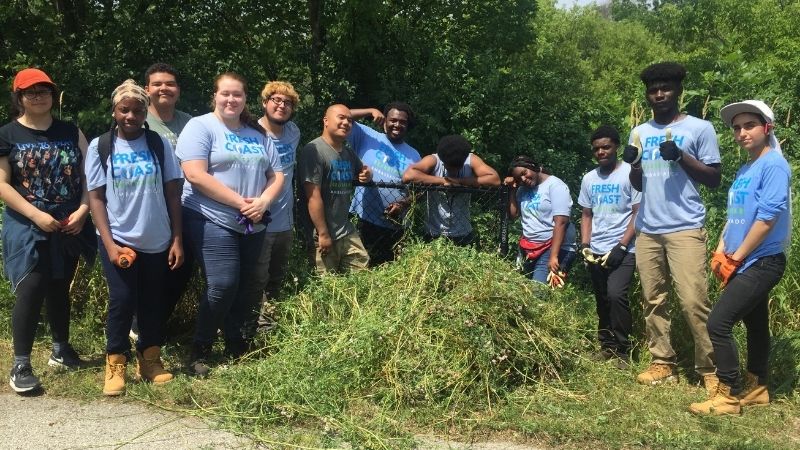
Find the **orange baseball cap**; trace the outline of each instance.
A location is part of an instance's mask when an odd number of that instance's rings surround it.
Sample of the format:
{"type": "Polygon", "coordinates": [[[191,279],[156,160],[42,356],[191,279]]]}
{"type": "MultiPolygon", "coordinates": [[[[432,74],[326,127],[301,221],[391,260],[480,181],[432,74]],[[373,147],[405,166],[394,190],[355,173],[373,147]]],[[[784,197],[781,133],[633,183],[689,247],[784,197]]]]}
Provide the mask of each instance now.
{"type": "Polygon", "coordinates": [[[50,85],[55,88],[55,84],[46,73],[39,69],[33,68],[26,68],[17,73],[13,81],[13,91],[24,89],[39,83],[45,83],[50,85]]]}

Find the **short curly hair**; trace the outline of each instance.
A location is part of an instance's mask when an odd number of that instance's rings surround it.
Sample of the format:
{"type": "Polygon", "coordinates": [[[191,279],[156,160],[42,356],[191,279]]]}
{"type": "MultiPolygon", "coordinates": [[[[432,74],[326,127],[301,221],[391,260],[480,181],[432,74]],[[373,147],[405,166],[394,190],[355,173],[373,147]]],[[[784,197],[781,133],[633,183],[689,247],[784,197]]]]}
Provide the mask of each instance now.
{"type": "Polygon", "coordinates": [[[657,81],[661,81],[674,82],[678,84],[681,84],[687,73],[684,66],[675,62],[660,62],[647,67],[641,72],[640,77],[641,81],[646,85],[650,84],[657,81]]]}
{"type": "Polygon", "coordinates": [[[388,116],[388,113],[393,109],[401,112],[405,112],[407,116],[408,122],[408,130],[412,129],[417,123],[417,119],[415,114],[410,105],[404,102],[398,101],[394,101],[387,104],[384,108],[383,112],[384,116],[388,116]]]}
{"type": "Polygon", "coordinates": [[[273,94],[279,94],[288,97],[292,102],[295,107],[299,104],[300,99],[298,94],[292,84],[284,81],[271,81],[266,83],[261,92],[261,97],[262,101],[269,99],[273,94]]]}
{"type": "Polygon", "coordinates": [[[441,138],[436,149],[437,154],[443,163],[447,166],[453,167],[456,166],[462,166],[465,162],[471,151],[472,147],[467,139],[460,135],[448,135],[441,138]]]}
{"type": "Polygon", "coordinates": [[[590,138],[590,142],[593,142],[598,139],[604,138],[608,138],[614,143],[619,146],[620,142],[620,137],[618,131],[614,127],[610,125],[604,124],[595,129],[592,134],[590,138]]]}

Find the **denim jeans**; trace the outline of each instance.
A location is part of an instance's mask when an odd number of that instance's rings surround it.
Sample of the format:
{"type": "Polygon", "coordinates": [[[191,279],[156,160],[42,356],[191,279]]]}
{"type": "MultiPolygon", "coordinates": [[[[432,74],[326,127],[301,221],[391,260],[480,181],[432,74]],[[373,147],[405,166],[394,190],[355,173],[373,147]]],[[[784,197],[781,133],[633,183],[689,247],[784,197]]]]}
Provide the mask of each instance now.
{"type": "Polygon", "coordinates": [[[129,333],[134,314],[137,316],[139,331],[136,349],[140,351],[152,346],[162,346],[164,338],[164,326],[163,305],[166,293],[165,282],[168,270],[168,251],[157,253],[146,253],[138,252],[135,262],[128,268],[122,269],[111,263],[105,247],[98,236],[98,249],[104,274],[106,278],[109,290],[108,316],[106,324],[107,354],[127,354],[130,350],[129,333]]]}
{"type": "Polygon", "coordinates": [[[238,349],[249,339],[254,326],[248,322],[256,317],[262,295],[268,277],[268,266],[259,263],[266,231],[250,234],[242,234],[215,224],[200,213],[185,207],[183,211],[185,237],[206,278],[206,287],[200,296],[193,345],[208,348],[213,344],[218,329],[223,329],[226,349],[238,349]]]}
{"type": "Polygon", "coordinates": [[[264,294],[261,301],[261,308],[257,322],[258,326],[268,326],[272,321],[268,313],[269,304],[275,302],[280,293],[286,274],[294,236],[294,233],[292,229],[279,232],[266,232],[260,259],[258,264],[268,267],[268,280],[264,289],[264,294]]]}
{"type": "Polygon", "coordinates": [[[742,320],[747,330],[747,370],[759,377],[760,384],[767,384],[770,341],[768,306],[769,293],[782,277],[786,266],[786,256],[782,253],[760,258],[743,272],[734,276],[723,291],[719,300],[714,306],[709,316],[707,327],[716,358],[716,372],[720,381],[730,386],[737,386],[739,377],[739,365],[738,352],[732,332],[733,325],[742,320]]]}
{"type": "Polygon", "coordinates": [[[597,264],[589,264],[588,266],[596,301],[596,309],[599,321],[598,326],[598,339],[602,348],[607,349],[621,356],[628,356],[630,348],[630,342],[629,338],[632,330],[632,320],[628,296],[628,292],[632,279],[635,266],[635,253],[627,253],[619,266],[611,269],[603,267],[597,264]]]}
{"type": "MultiPolygon", "coordinates": [[[[523,252],[521,254],[523,259],[522,266],[523,274],[535,281],[542,283],[547,283],[547,276],[550,272],[548,264],[552,249],[552,247],[535,259],[526,259],[523,252]]],[[[563,272],[568,272],[575,259],[577,253],[573,250],[567,250],[562,247],[559,251],[558,256],[559,264],[563,272]]]]}

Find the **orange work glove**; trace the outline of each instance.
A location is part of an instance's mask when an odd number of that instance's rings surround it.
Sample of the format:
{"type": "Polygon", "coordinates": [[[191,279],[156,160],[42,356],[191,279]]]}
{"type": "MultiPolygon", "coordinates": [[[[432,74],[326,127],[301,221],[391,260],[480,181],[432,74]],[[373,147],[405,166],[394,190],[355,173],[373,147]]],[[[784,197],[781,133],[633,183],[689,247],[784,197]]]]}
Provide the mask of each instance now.
{"type": "Polygon", "coordinates": [[[742,261],[734,260],[731,256],[727,255],[722,252],[714,252],[712,256],[711,265],[711,269],[715,276],[721,282],[721,288],[724,288],[730,280],[736,273],[738,269],[742,264],[742,261]]]}
{"type": "Polygon", "coordinates": [[[120,254],[115,264],[119,267],[124,269],[130,267],[134,262],[136,258],[136,252],[130,248],[126,247],[122,247],[120,250],[120,254]]]}

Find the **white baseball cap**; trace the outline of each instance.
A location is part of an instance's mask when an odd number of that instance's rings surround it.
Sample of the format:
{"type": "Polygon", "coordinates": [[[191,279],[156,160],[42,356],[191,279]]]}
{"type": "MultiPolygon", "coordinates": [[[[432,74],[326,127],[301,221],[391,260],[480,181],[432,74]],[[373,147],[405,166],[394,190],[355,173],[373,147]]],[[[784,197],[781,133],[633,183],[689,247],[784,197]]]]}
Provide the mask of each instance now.
{"type": "Polygon", "coordinates": [[[767,123],[774,123],[774,114],[770,107],[766,105],[763,101],[757,100],[746,100],[741,102],[732,103],[723,107],[720,111],[720,114],[723,121],[727,126],[732,127],[732,120],[738,115],[742,113],[751,113],[762,116],[767,123]]]}

